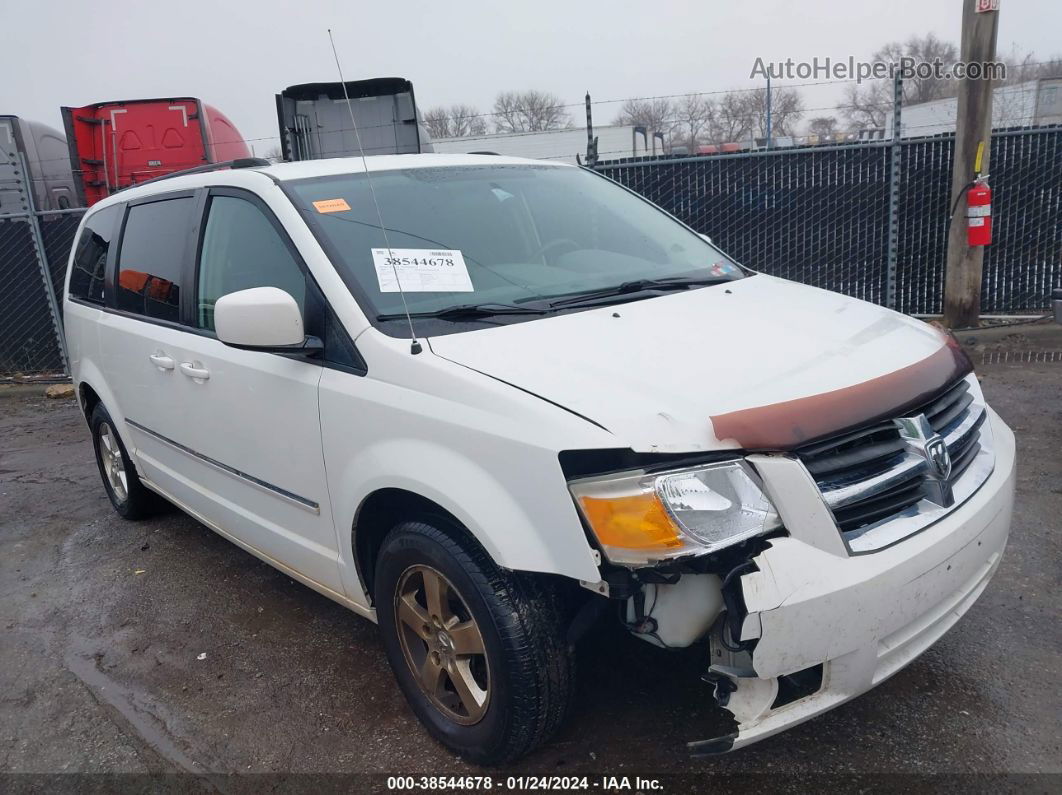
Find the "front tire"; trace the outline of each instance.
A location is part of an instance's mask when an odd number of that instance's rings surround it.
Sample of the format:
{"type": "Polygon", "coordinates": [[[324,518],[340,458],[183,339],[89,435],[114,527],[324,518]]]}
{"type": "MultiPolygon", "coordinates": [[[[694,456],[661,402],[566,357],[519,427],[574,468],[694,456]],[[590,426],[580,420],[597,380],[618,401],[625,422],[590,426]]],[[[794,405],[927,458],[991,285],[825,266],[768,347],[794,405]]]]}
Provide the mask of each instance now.
{"type": "Polygon", "coordinates": [[[142,484],[124,445],[118,434],[113,420],[102,404],[98,403],[93,410],[89,422],[97,463],[107,495],[115,511],[124,519],[137,520],[151,515],[159,504],[159,499],[142,484]]]}
{"type": "Polygon", "coordinates": [[[389,662],[410,705],[432,736],[464,758],[482,764],[498,764],[521,757],[549,738],[565,719],[573,696],[574,658],[564,639],[556,596],[536,577],[500,570],[483,550],[470,540],[458,541],[432,524],[408,521],[393,528],[383,542],[378,558],[375,581],[377,614],[389,662]]]}

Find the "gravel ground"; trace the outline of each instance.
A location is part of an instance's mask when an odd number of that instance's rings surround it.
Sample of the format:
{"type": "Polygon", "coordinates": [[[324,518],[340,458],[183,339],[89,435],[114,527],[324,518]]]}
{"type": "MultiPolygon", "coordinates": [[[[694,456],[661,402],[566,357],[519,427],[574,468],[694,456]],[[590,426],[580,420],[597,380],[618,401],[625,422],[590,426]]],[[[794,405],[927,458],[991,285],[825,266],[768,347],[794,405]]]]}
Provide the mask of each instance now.
{"type": "MultiPolygon", "coordinates": [[[[277,790],[321,780],[229,777],[233,773],[459,775],[588,775],[601,787],[600,775],[661,777],[668,792],[756,773],[761,789],[831,773],[861,787],[891,780],[902,790],[907,780],[881,774],[1051,774],[1055,776],[994,779],[1039,791],[1062,785],[1060,678],[1060,533],[1062,512],[1062,359],[1041,352],[1062,350],[1062,328],[1038,327],[965,336],[990,401],[1017,433],[1019,452],[1018,498],[1010,546],[995,579],[967,616],[922,658],[872,692],[793,730],[721,759],[690,760],[683,744],[722,733],[727,722],[700,681],[703,649],[665,653],[617,632],[599,631],[581,652],[581,684],[574,718],[551,744],[504,772],[475,768],[451,755],[422,732],[393,682],[374,626],[279,573],[177,511],[140,523],[125,523],[112,512],[99,481],[85,424],[72,401],[45,400],[38,392],[0,392],[0,625],[0,782],[55,788],[58,780],[11,776],[15,773],[152,774],[163,778],[65,779],[108,787],[161,781],[230,791],[253,784],[277,790]],[[199,780],[171,773],[208,774],[199,780]]],[[[366,789],[387,785],[379,778],[323,780],[366,789]]]]}

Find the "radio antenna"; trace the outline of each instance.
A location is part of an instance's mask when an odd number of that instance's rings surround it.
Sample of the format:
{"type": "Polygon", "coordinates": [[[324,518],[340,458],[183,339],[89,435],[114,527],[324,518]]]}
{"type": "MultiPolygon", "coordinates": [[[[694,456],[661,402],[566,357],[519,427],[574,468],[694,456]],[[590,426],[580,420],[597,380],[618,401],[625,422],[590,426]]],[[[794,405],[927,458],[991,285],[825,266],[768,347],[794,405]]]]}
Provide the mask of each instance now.
{"type": "Polygon", "coordinates": [[[376,213],[380,230],[383,236],[390,263],[395,276],[404,311],[408,322],[411,336],[411,344],[410,351],[413,356],[422,352],[422,348],[417,338],[402,286],[380,207],[378,203],[364,150],[336,48],[331,27],[327,31],[339,75],[341,86],[352,124],[371,197],[376,213]]]}

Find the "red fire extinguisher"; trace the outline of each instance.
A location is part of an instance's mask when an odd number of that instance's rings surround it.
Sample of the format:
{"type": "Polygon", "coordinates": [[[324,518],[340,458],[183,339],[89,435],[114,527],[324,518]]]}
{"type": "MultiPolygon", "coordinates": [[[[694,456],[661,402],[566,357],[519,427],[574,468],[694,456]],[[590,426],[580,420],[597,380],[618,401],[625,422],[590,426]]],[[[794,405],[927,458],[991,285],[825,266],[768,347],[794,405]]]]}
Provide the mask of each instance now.
{"type": "Polygon", "coordinates": [[[969,247],[989,245],[992,241],[991,189],[984,178],[979,178],[969,190],[967,196],[967,219],[968,225],[967,236],[969,247]]]}

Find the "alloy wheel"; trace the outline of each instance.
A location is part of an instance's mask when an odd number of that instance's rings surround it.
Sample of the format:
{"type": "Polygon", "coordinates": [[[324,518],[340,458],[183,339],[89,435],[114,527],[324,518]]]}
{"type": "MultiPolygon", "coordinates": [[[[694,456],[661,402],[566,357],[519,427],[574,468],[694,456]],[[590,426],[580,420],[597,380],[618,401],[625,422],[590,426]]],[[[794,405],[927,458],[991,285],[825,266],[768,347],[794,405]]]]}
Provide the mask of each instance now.
{"type": "Polygon", "coordinates": [[[402,573],[395,594],[395,620],[405,660],[412,674],[433,705],[449,719],[463,725],[476,724],[486,714],[491,692],[490,670],[482,634],[477,623],[460,594],[443,574],[428,565],[414,565],[402,573]]]}
{"type": "Polygon", "coordinates": [[[105,477],[118,502],[125,502],[128,497],[128,483],[124,458],[115,433],[108,422],[101,422],[99,429],[98,457],[105,477]]]}

